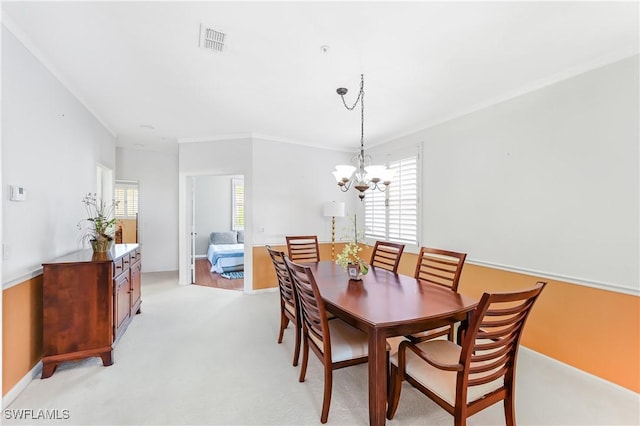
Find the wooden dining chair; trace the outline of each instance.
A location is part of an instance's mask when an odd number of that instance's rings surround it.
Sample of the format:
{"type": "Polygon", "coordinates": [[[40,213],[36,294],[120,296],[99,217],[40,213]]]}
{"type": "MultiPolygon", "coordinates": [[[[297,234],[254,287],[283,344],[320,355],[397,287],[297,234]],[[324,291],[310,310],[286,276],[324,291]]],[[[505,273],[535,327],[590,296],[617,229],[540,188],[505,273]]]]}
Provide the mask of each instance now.
{"type": "Polygon", "coordinates": [[[533,289],[505,293],[485,293],[473,313],[461,346],[447,340],[430,340],[415,344],[406,340],[400,344],[398,353],[392,356],[388,397],[387,419],[392,419],[397,409],[403,379],[408,382],[454,416],[454,425],[465,425],[468,417],[498,402],[503,400],[506,425],[515,425],[515,403],[514,398],[517,354],[524,324],[535,302],[546,284],[539,281],[533,289]]]}
{"type": "Polygon", "coordinates": [[[272,249],[268,244],[266,248],[272,260],[276,272],[280,296],[280,327],[278,339],[278,344],[282,343],[284,332],[290,322],[294,325],[295,335],[295,346],[293,360],[293,367],[298,365],[301,341],[301,324],[298,305],[297,296],[293,282],[291,280],[285,260],[285,253],[272,249]]]}
{"type": "Polygon", "coordinates": [[[388,270],[396,274],[398,268],[401,256],[405,247],[404,244],[395,243],[384,241],[376,241],[372,253],[370,264],[372,266],[388,270]]]}
{"type": "MultiPolygon", "coordinates": [[[[457,293],[459,281],[466,257],[466,253],[462,253],[434,248],[421,247],[417,261],[414,277],[420,281],[445,287],[457,293]]],[[[446,335],[450,341],[454,341],[454,330],[455,322],[452,322],[448,325],[442,326],[411,335],[406,337],[415,342],[427,340],[446,335]]]]}
{"type": "Polygon", "coordinates": [[[324,392],[321,423],[327,422],[331,399],[333,370],[357,364],[368,362],[368,335],[337,318],[328,321],[325,305],[320,293],[314,277],[309,267],[292,262],[289,258],[285,257],[289,272],[297,292],[301,314],[302,324],[303,357],[299,381],[304,383],[309,357],[309,348],[324,365],[324,392]]]}
{"type": "Polygon", "coordinates": [[[303,263],[320,261],[319,248],[317,236],[313,235],[314,236],[287,236],[286,238],[288,253],[288,257],[294,262],[303,263]]]}

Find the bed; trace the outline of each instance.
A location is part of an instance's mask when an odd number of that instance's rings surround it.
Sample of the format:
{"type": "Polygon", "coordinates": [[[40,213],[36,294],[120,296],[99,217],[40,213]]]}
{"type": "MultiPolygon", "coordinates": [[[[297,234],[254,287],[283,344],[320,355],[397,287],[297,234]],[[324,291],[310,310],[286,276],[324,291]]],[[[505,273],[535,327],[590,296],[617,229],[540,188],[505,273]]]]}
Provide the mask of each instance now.
{"type": "Polygon", "coordinates": [[[212,232],[210,236],[210,241],[207,256],[211,264],[211,271],[220,274],[227,272],[236,272],[244,270],[244,235],[243,231],[226,231],[224,232],[212,232]]]}

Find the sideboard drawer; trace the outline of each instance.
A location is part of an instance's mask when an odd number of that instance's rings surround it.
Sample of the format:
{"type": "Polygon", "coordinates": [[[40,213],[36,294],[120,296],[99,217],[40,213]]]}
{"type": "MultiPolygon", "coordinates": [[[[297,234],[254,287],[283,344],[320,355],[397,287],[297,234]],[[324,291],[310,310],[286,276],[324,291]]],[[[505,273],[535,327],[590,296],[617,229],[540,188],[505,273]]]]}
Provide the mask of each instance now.
{"type": "Polygon", "coordinates": [[[115,278],[119,276],[125,269],[123,262],[123,258],[119,258],[113,262],[113,277],[115,278]]]}
{"type": "Polygon", "coordinates": [[[130,253],[130,257],[131,265],[132,265],[141,260],[141,256],[140,249],[136,249],[130,253]]]}

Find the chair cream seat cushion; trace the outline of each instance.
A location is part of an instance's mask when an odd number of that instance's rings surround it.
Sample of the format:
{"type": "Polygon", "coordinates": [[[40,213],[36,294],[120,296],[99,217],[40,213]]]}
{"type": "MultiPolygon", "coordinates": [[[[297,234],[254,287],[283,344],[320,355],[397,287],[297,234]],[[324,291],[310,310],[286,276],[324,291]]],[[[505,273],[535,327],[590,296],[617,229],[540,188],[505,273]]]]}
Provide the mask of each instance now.
{"type": "MultiPolygon", "coordinates": [[[[367,334],[353,327],[339,319],[334,319],[328,322],[331,342],[332,362],[339,362],[369,355],[368,354],[368,339],[367,334]]],[[[310,339],[323,351],[323,345],[322,341],[309,332],[310,339]]]]}
{"type": "Polygon", "coordinates": [[[435,335],[442,332],[447,332],[449,331],[451,326],[447,325],[433,329],[420,332],[414,333],[410,336],[419,337],[426,337],[431,335],[435,335]]]}
{"type": "MultiPolygon", "coordinates": [[[[419,357],[412,350],[406,350],[406,373],[424,386],[432,391],[454,407],[455,404],[456,380],[457,372],[437,369],[419,357]]],[[[426,353],[430,359],[445,364],[458,364],[460,357],[461,347],[447,340],[431,340],[415,345],[426,353]]],[[[467,396],[467,403],[472,402],[493,391],[503,386],[503,378],[502,377],[486,384],[468,387],[467,396]]],[[[389,359],[394,365],[398,366],[398,357],[396,353],[389,359]]]]}
{"type": "Polygon", "coordinates": [[[394,354],[398,352],[399,346],[402,341],[407,340],[404,336],[399,336],[395,337],[391,337],[387,338],[387,350],[389,351],[390,355],[394,354]]]}
{"type": "MultiPolygon", "coordinates": [[[[331,342],[332,358],[332,362],[337,362],[368,356],[368,338],[367,334],[351,326],[338,318],[328,321],[331,342]]],[[[322,341],[309,332],[310,339],[323,351],[323,346],[322,341]]],[[[391,347],[387,341],[386,350],[389,351],[391,347]]]]}

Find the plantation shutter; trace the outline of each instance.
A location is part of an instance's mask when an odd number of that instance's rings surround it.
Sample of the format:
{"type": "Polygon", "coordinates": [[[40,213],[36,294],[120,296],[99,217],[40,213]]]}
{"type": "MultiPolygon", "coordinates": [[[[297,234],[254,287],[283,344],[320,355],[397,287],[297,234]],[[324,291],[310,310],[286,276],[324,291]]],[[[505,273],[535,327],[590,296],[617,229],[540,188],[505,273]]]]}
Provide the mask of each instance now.
{"type": "Polygon", "coordinates": [[[125,208],[126,192],[126,188],[116,185],[115,192],[115,200],[117,204],[115,209],[115,213],[116,217],[121,217],[125,216],[126,206],[125,208]]]}
{"type": "Polygon", "coordinates": [[[244,179],[232,179],[232,230],[244,230],[244,179]]]}
{"type": "Polygon", "coordinates": [[[418,195],[417,180],[417,157],[412,157],[389,163],[389,168],[395,171],[394,181],[388,190],[389,197],[388,208],[388,240],[409,244],[417,244],[418,195]]]}
{"type": "Polygon", "coordinates": [[[365,215],[366,237],[370,239],[392,241],[407,244],[418,245],[418,156],[414,155],[399,160],[391,161],[387,164],[388,168],[394,171],[394,176],[391,183],[386,191],[368,190],[364,199],[365,209],[365,215]]]}
{"type": "Polygon", "coordinates": [[[387,236],[386,199],[386,193],[384,192],[367,190],[364,201],[365,205],[365,237],[375,239],[380,239],[385,240],[387,236]]]}
{"type": "Polygon", "coordinates": [[[115,210],[115,216],[122,219],[133,219],[137,216],[138,210],[138,190],[137,183],[116,182],[115,193],[115,201],[118,203],[115,210]]]}

